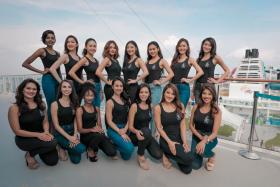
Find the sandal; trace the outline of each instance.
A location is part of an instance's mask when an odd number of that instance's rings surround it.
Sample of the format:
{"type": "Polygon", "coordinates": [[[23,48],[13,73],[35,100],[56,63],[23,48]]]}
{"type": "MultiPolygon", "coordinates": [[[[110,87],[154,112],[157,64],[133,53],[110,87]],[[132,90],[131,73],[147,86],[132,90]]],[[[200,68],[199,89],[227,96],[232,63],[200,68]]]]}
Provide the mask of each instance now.
{"type": "Polygon", "coordinates": [[[29,152],[26,152],[25,156],[26,164],[29,169],[33,169],[33,170],[38,168],[39,166],[38,162],[34,159],[36,158],[33,158],[33,161],[30,161],[31,156],[30,156],[29,152]]]}
{"type": "Polygon", "coordinates": [[[149,165],[146,159],[144,158],[140,158],[142,157],[138,156],[138,160],[137,158],[139,166],[143,169],[145,170],[149,170],[149,165]]]}
{"type": "Polygon", "coordinates": [[[209,160],[205,163],[205,167],[207,171],[213,171],[215,164],[211,162],[209,160]]]}

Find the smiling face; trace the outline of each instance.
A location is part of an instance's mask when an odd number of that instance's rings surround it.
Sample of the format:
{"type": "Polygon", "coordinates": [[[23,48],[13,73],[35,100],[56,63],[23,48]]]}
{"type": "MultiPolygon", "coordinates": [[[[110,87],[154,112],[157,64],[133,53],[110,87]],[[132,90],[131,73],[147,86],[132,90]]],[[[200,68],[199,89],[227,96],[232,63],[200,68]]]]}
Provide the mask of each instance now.
{"type": "Polygon", "coordinates": [[[139,97],[142,102],[146,102],[150,95],[149,89],[147,87],[143,87],[143,89],[142,87],[139,93],[139,97]]]}
{"type": "Polygon", "coordinates": [[[89,90],[85,93],[84,98],[84,102],[87,104],[91,104],[93,102],[94,98],[94,93],[90,90],[89,90]]]}
{"type": "Polygon", "coordinates": [[[210,90],[206,89],[204,89],[201,96],[201,101],[202,99],[203,103],[207,104],[211,103],[211,102],[213,99],[213,95],[210,90]]]}
{"type": "Polygon", "coordinates": [[[27,83],[23,90],[23,94],[24,98],[28,99],[32,99],[36,96],[37,92],[37,88],[36,84],[35,84],[31,82],[30,82],[28,83],[27,83]]]}
{"type": "Polygon", "coordinates": [[[119,80],[114,81],[114,84],[112,86],[112,88],[114,92],[114,94],[119,95],[123,92],[123,83],[119,80]]]}
{"type": "Polygon", "coordinates": [[[204,53],[210,53],[212,48],[212,47],[211,43],[207,40],[203,43],[202,48],[204,53]]]}
{"type": "Polygon", "coordinates": [[[158,47],[152,44],[148,46],[148,50],[149,54],[152,58],[156,57],[158,55],[159,49],[158,47]]]}
{"type": "Polygon", "coordinates": [[[177,49],[179,54],[182,54],[180,55],[185,54],[186,54],[186,53],[189,48],[186,42],[184,41],[180,42],[180,43],[177,49]]]}
{"type": "Polygon", "coordinates": [[[85,47],[87,51],[87,53],[91,54],[89,55],[94,55],[97,49],[97,45],[95,41],[91,40],[90,40],[85,47]]]}
{"type": "Polygon", "coordinates": [[[110,56],[114,56],[116,54],[117,48],[116,50],[116,45],[113,43],[112,42],[109,46],[109,54],[110,56]]]}
{"type": "Polygon", "coordinates": [[[129,43],[126,48],[127,54],[130,56],[132,56],[136,54],[136,47],[131,43],[129,43]]]}
{"type": "Polygon", "coordinates": [[[47,46],[53,46],[55,44],[56,40],[55,36],[56,35],[49,33],[46,38],[44,42],[47,46]]]}
{"type": "Polygon", "coordinates": [[[78,46],[78,44],[74,38],[70,37],[67,39],[67,41],[66,45],[68,50],[71,51],[76,51],[76,49],[78,46]]]}
{"type": "Polygon", "coordinates": [[[62,81],[61,90],[62,95],[66,96],[70,96],[72,92],[72,88],[71,84],[67,83],[69,82],[64,81],[63,83],[62,81]]]}
{"type": "Polygon", "coordinates": [[[173,102],[176,96],[176,95],[173,90],[172,88],[167,88],[165,92],[164,93],[164,98],[165,102],[169,103],[173,102]]]}

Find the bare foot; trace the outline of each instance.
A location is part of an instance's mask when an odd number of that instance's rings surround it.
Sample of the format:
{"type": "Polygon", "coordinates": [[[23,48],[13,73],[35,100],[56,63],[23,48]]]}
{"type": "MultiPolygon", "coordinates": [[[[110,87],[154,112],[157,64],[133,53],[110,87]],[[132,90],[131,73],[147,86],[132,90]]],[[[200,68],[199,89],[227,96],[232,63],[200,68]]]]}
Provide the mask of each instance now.
{"type": "Polygon", "coordinates": [[[170,169],[172,165],[172,164],[169,159],[164,155],[166,154],[163,154],[162,161],[163,165],[166,169],[170,169]]]}
{"type": "Polygon", "coordinates": [[[145,170],[149,170],[149,166],[148,162],[145,158],[144,156],[139,156],[138,154],[137,160],[138,158],[138,163],[141,168],[145,170]]]}

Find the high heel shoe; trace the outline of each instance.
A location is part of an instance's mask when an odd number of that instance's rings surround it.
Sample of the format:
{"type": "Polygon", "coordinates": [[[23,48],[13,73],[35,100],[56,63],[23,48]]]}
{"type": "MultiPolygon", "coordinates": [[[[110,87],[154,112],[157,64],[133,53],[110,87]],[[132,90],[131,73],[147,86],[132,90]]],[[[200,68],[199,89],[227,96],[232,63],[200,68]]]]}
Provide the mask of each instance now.
{"type": "Polygon", "coordinates": [[[33,169],[33,170],[38,168],[39,166],[38,162],[34,159],[36,158],[32,158],[35,160],[32,162],[28,161],[28,157],[31,157],[29,153],[30,152],[26,152],[25,157],[26,164],[29,169],[33,169]]]}
{"type": "Polygon", "coordinates": [[[87,151],[87,155],[86,153],[87,157],[87,160],[88,158],[90,162],[97,162],[98,160],[98,158],[96,152],[94,156],[89,156],[89,151],[87,151]]]}

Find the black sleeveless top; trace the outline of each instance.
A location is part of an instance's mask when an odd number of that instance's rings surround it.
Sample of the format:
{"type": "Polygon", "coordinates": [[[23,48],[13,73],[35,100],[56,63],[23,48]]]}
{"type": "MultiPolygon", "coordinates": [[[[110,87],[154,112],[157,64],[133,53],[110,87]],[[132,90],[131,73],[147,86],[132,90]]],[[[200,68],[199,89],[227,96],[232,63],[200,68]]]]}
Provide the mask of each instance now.
{"type": "Polygon", "coordinates": [[[163,71],[161,67],[160,69],[160,62],[162,58],[159,59],[159,60],[152,64],[151,65],[148,61],[146,64],[147,70],[148,68],[149,75],[145,78],[145,82],[149,84],[150,83],[151,83],[155,80],[159,80],[161,77],[163,71]]]}
{"type": "Polygon", "coordinates": [[[216,64],[213,63],[213,58],[209,58],[208,60],[202,61],[202,60],[198,62],[198,64],[202,69],[204,73],[199,79],[197,79],[198,84],[199,83],[207,83],[208,78],[214,78],[214,73],[216,64]]]}
{"type": "Polygon", "coordinates": [[[92,80],[96,83],[99,83],[100,81],[99,77],[95,74],[99,64],[98,60],[94,58],[95,62],[91,61],[88,57],[84,57],[88,60],[89,64],[88,65],[83,67],[85,72],[86,72],[87,78],[87,80],[92,80]]]}
{"type": "MultiPolygon", "coordinates": [[[[69,60],[70,61],[66,64],[64,64],[66,73],[66,79],[75,81],[69,74],[69,72],[71,69],[78,61],[73,58],[70,54],[68,54],[69,60]]],[[[82,74],[83,68],[82,66],[81,69],[80,67],[76,73],[76,75],[80,78],[82,78],[82,74]]]]}
{"type": "Polygon", "coordinates": [[[43,122],[45,115],[44,117],[44,112],[40,110],[38,106],[37,107],[33,109],[29,109],[26,111],[20,113],[19,120],[19,124],[21,129],[24,130],[32,132],[44,132],[43,126],[43,122]]]}
{"type": "Polygon", "coordinates": [[[125,63],[125,64],[122,69],[123,74],[125,83],[129,82],[128,81],[128,79],[133,79],[133,80],[137,79],[137,76],[139,72],[140,68],[136,66],[136,64],[135,63],[138,58],[139,57],[135,58],[132,62],[128,63],[129,62],[125,63]]]}
{"type": "Polygon", "coordinates": [[[107,73],[107,80],[112,80],[116,77],[120,77],[121,75],[121,67],[118,61],[118,60],[113,59],[109,59],[111,60],[111,65],[107,67],[106,65],[105,69],[107,73]]]}
{"type": "MultiPolygon", "coordinates": [[[[44,68],[50,68],[54,63],[60,56],[58,52],[56,51],[55,50],[55,54],[53,54],[49,53],[47,49],[45,48],[43,48],[46,54],[46,56],[42,58],[41,58],[44,68]]],[[[61,74],[60,67],[56,70],[58,74],[61,78],[61,74]]],[[[49,72],[48,74],[50,74],[49,72]]]]}
{"type": "Polygon", "coordinates": [[[182,119],[181,115],[176,110],[172,112],[165,112],[161,103],[160,102],[161,114],[161,123],[163,127],[163,129],[166,133],[169,138],[173,141],[176,141],[180,143],[182,140],[181,141],[180,128],[180,123],[182,119]]]}
{"type": "Polygon", "coordinates": [[[71,106],[67,107],[62,106],[59,100],[57,100],[58,107],[57,112],[58,119],[59,123],[60,126],[74,124],[75,115],[75,111],[71,106]]]}
{"type": "Polygon", "coordinates": [[[174,73],[174,77],[173,77],[171,82],[174,84],[178,84],[182,83],[181,80],[183,78],[187,78],[190,70],[191,68],[191,67],[188,62],[188,59],[184,60],[186,61],[181,62],[177,62],[171,66],[171,70],[172,69],[174,73]]]}
{"type": "Polygon", "coordinates": [[[90,113],[86,111],[84,107],[82,106],[83,113],[82,118],[82,124],[83,128],[87,129],[95,127],[97,122],[97,112],[95,106],[94,108],[94,112],[90,113]]]}
{"type": "Polygon", "coordinates": [[[197,108],[194,113],[194,119],[195,129],[201,131],[199,132],[207,133],[211,133],[213,129],[214,123],[214,117],[213,119],[211,109],[209,112],[205,113],[201,113],[200,109],[198,108],[197,108]]]}
{"type": "Polygon", "coordinates": [[[124,126],[127,122],[129,107],[127,104],[122,105],[118,103],[112,98],[111,99],[113,102],[114,106],[112,112],[112,119],[113,117],[112,121],[116,124],[124,124],[124,126]]]}
{"type": "Polygon", "coordinates": [[[134,121],[134,125],[135,129],[140,130],[142,128],[149,128],[149,125],[152,118],[152,112],[150,106],[148,109],[144,110],[140,108],[139,104],[137,104],[137,112],[135,114],[134,121]]]}

